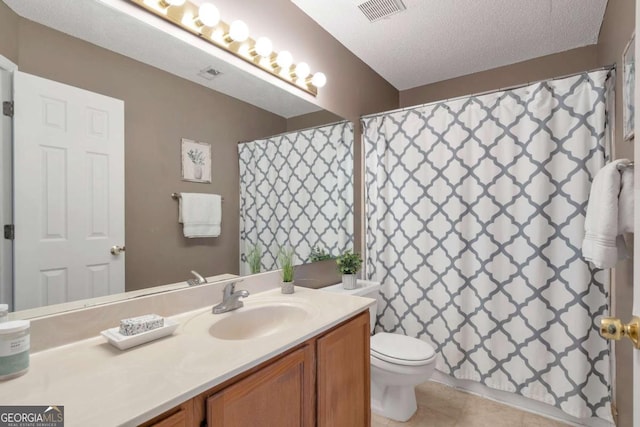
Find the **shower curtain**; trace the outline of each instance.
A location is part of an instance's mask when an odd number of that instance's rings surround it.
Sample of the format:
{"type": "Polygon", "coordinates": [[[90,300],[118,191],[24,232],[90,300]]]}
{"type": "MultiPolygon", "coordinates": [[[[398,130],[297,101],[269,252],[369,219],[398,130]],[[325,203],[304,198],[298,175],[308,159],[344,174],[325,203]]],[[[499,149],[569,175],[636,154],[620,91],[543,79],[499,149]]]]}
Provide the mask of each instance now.
{"type": "Polygon", "coordinates": [[[611,422],[609,349],[606,341],[599,336],[595,318],[608,313],[609,274],[591,267],[580,257],[585,215],[591,180],[605,162],[608,70],[533,84],[522,88],[427,105],[363,119],[365,156],[366,277],[383,283],[377,329],[417,337],[433,345],[438,355],[437,369],[456,378],[477,381],[495,389],[516,393],[557,407],[577,418],[597,417],[611,422]]]}
{"type": "Polygon", "coordinates": [[[240,194],[240,274],[250,274],[247,253],[255,245],[260,245],[262,252],[261,266],[262,272],[277,269],[277,256],[281,247],[289,247],[295,250],[294,264],[307,262],[312,249],[317,248],[335,256],[353,247],[353,126],[351,122],[340,122],[239,144],[240,194]]]}

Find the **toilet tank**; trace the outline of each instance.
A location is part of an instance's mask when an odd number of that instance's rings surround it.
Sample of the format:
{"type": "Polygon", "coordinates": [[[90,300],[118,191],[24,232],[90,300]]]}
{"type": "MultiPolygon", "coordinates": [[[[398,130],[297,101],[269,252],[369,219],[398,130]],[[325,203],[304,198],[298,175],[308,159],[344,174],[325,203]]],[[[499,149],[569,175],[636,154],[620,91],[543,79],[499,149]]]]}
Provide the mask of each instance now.
{"type": "Polygon", "coordinates": [[[381,288],[381,283],[377,282],[361,280],[357,280],[357,284],[355,289],[345,289],[341,283],[318,289],[319,291],[331,292],[339,294],[360,296],[374,299],[377,302],[369,308],[370,312],[370,326],[372,334],[375,327],[377,311],[377,303],[379,292],[381,288]]]}

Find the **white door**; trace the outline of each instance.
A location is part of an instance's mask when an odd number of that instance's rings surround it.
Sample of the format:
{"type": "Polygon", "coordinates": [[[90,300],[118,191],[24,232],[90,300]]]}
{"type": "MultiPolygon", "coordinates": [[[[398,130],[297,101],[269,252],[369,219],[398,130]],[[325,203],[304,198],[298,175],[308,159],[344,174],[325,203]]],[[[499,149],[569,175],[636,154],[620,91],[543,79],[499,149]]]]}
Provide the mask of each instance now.
{"type": "MultiPolygon", "coordinates": [[[[11,151],[12,121],[11,117],[0,112],[0,229],[4,226],[12,223],[12,199],[11,195],[12,187],[12,156],[11,151]]],[[[13,298],[12,289],[13,278],[12,267],[12,241],[4,238],[4,236],[0,235],[0,303],[7,304],[11,307],[13,298]]],[[[0,103],[12,101],[11,80],[11,73],[1,68],[0,69],[0,103]]]]}
{"type": "Polygon", "coordinates": [[[15,227],[14,256],[15,275],[14,298],[17,310],[124,292],[124,254],[111,255],[111,246],[124,246],[124,102],[119,100],[20,72],[14,74],[14,221],[15,227]]]}

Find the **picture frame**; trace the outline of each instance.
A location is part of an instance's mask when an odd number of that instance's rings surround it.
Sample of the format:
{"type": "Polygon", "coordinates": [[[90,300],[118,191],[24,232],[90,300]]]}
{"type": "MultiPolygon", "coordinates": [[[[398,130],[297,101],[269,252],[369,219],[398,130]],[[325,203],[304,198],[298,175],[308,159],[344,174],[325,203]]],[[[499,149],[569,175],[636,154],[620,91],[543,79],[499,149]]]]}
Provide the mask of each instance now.
{"type": "Polygon", "coordinates": [[[196,141],[184,138],[182,138],[181,145],[182,173],[182,180],[187,181],[201,183],[212,183],[212,163],[211,144],[196,141]]]}
{"type": "Polygon", "coordinates": [[[624,49],[622,58],[623,64],[623,82],[622,80],[623,90],[622,98],[623,106],[623,139],[627,141],[633,139],[635,127],[634,121],[635,105],[634,99],[635,95],[635,33],[624,49]]]}

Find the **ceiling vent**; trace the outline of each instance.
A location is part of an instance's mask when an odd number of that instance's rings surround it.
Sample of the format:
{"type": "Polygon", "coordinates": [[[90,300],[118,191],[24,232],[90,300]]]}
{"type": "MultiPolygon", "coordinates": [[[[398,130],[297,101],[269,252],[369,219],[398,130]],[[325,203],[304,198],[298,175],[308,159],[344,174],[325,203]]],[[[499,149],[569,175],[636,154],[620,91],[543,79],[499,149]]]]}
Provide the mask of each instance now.
{"type": "Polygon", "coordinates": [[[223,73],[222,72],[213,68],[214,67],[207,67],[199,72],[198,75],[208,80],[212,80],[216,77],[223,73]]]}
{"type": "Polygon", "coordinates": [[[358,7],[362,13],[366,16],[369,21],[374,22],[386,18],[403,11],[407,9],[402,0],[370,0],[358,5],[358,7]]]}

